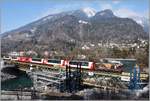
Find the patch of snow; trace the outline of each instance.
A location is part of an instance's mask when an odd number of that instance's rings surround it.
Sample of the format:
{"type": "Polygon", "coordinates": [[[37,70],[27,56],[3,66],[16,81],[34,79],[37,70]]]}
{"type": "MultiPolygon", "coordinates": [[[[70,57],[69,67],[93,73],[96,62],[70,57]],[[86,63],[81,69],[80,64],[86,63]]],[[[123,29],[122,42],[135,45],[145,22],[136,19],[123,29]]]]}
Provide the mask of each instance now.
{"type": "Polygon", "coordinates": [[[69,40],[72,42],[75,42],[75,40],[73,39],[69,40]]]}
{"type": "Polygon", "coordinates": [[[98,43],[98,46],[102,46],[102,44],[100,43],[98,43]]]}
{"type": "Polygon", "coordinates": [[[87,58],[86,57],[85,55],[78,55],[78,58],[83,59],[87,58]]]}
{"type": "Polygon", "coordinates": [[[35,32],[37,28],[35,27],[30,30],[33,34],[35,32]]]}
{"type": "Polygon", "coordinates": [[[106,13],[103,12],[99,14],[101,15],[102,16],[106,13]]]}
{"type": "Polygon", "coordinates": [[[91,48],[86,45],[85,44],[82,48],[83,50],[88,49],[89,49],[91,48]]]}
{"type": "Polygon", "coordinates": [[[93,44],[89,44],[93,47],[96,45],[93,44]]]}
{"type": "Polygon", "coordinates": [[[47,16],[49,17],[46,17],[42,20],[44,21],[48,20],[52,18],[52,16],[47,16]]]}
{"type": "Polygon", "coordinates": [[[90,17],[94,16],[96,13],[94,9],[90,8],[84,8],[82,9],[84,13],[86,13],[87,16],[90,17]]]}
{"type": "Polygon", "coordinates": [[[12,38],[12,36],[10,35],[8,35],[8,38],[12,38]]]}
{"type": "Polygon", "coordinates": [[[79,23],[88,24],[88,22],[81,20],[79,20],[79,23]]]}
{"type": "Polygon", "coordinates": [[[43,21],[46,21],[47,19],[48,18],[44,18],[43,21]]]}
{"type": "Polygon", "coordinates": [[[128,18],[131,18],[143,27],[143,28],[149,25],[148,23],[148,19],[144,17],[136,16],[132,16],[128,18]]]}
{"type": "Polygon", "coordinates": [[[27,32],[26,36],[28,39],[29,36],[27,32]]]}
{"type": "Polygon", "coordinates": [[[135,21],[139,24],[143,27],[144,27],[144,25],[142,21],[143,20],[137,20],[135,21]]]}

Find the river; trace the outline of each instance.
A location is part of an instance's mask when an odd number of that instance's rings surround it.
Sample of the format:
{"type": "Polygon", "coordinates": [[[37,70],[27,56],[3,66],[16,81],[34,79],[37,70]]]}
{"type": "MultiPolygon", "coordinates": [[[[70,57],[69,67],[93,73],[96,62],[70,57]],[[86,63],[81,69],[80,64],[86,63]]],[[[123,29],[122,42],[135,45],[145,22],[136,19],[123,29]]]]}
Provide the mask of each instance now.
{"type": "Polygon", "coordinates": [[[1,82],[1,90],[13,90],[21,88],[29,88],[33,86],[33,83],[31,79],[26,73],[27,72],[19,71],[21,72],[17,77],[17,78],[12,79],[1,82]]]}

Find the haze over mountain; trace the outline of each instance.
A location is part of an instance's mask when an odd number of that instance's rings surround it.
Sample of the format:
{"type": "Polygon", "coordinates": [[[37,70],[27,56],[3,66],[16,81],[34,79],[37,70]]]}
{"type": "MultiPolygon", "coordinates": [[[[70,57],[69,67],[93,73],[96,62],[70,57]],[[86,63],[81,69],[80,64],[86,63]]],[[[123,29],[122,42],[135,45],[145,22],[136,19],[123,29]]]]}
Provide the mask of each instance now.
{"type": "Polygon", "coordinates": [[[115,16],[113,12],[111,10],[107,9],[99,12],[95,12],[93,9],[86,8],[82,9],[59,13],[57,14],[49,15],[31,23],[14,30],[7,32],[2,34],[2,52],[6,52],[24,50],[37,50],[35,51],[51,50],[56,49],[64,51],[64,49],[69,47],[66,45],[79,45],[79,48],[81,43],[90,42],[97,43],[103,41],[105,44],[105,42],[109,42],[122,43],[130,41],[135,41],[139,39],[142,39],[147,40],[148,38],[148,33],[145,32],[140,24],[138,24],[133,20],[129,18],[121,18],[117,16],[115,16]]]}
{"type": "Polygon", "coordinates": [[[130,17],[134,20],[144,28],[144,32],[145,30],[148,34],[149,32],[149,27],[150,27],[149,23],[149,19],[144,17],[134,16],[130,17]]]}

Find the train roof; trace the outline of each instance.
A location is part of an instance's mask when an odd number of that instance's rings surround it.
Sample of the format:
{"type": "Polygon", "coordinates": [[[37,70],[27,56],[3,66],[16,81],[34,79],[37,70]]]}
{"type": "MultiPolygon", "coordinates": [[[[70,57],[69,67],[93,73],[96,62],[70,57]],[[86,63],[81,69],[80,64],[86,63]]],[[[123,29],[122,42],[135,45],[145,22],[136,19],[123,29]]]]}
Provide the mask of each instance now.
{"type": "Polygon", "coordinates": [[[114,60],[118,61],[116,60],[120,61],[123,60],[132,61],[136,61],[136,59],[131,59],[133,58],[129,59],[131,58],[128,59],[118,58],[105,58],[103,59],[110,60],[114,60]]]}
{"type": "Polygon", "coordinates": [[[82,61],[78,60],[72,60],[69,62],[89,62],[91,61],[87,61],[81,60],[82,61]]]}

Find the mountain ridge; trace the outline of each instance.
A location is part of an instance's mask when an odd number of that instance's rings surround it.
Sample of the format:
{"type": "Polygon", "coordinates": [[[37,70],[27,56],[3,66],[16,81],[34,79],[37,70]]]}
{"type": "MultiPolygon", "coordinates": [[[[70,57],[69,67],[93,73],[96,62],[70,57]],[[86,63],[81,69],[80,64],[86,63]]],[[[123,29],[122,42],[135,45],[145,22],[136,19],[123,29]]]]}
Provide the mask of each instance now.
{"type": "Polygon", "coordinates": [[[144,31],[142,27],[133,20],[129,18],[121,18],[114,15],[112,11],[107,9],[96,13],[96,14],[90,17],[82,10],[77,10],[65,12],[60,13],[52,15],[49,15],[31,23],[2,35],[2,52],[7,51],[5,50],[10,51],[14,49],[14,47],[16,51],[23,49],[23,47],[25,47],[29,50],[41,50],[41,51],[45,50],[49,50],[53,49],[58,48],[58,50],[64,50],[64,48],[67,48],[66,44],[72,44],[76,46],[76,43],[81,43],[89,41],[90,42],[100,42],[98,41],[109,42],[122,43],[131,40],[135,41],[140,38],[143,39],[147,39],[148,37],[146,33],[144,31]],[[26,44],[31,44],[29,45],[26,44]],[[7,45],[8,47],[5,46],[7,45]]]}
{"type": "MultiPolygon", "coordinates": [[[[24,25],[20,27],[13,29],[9,31],[7,31],[1,34],[2,35],[6,33],[13,32],[23,27],[25,27],[32,24],[41,20],[47,19],[47,16],[49,18],[51,16],[55,16],[59,15],[63,13],[65,13],[66,16],[66,13],[69,13],[69,15],[75,15],[71,13],[74,12],[80,12],[78,11],[83,12],[85,11],[83,10],[88,8],[89,10],[90,8],[87,7],[87,8],[83,8],[76,10],[70,11],[66,11],[54,14],[50,14],[44,17],[40,18],[37,20],[33,21],[30,23],[24,25]]],[[[130,17],[125,17],[133,20],[134,20],[134,21],[144,27],[142,24],[143,23],[147,21],[148,23],[148,19],[147,19],[143,17],[133,16],[128,16],[130,17]],[[140,23],[139,21],[140,19],[140,23]]],[[[94,9],[91,8],[92,11],[93,10],[93,12],[95,12],[95,14],[93,15],[95,15],[104,11],[108,11],[112,12],[114,17],[118,17],[120,16],[115,16],[111,9],[107,9],[100,11],[99,12],[94,11],[94,9]]],[[[146,24],[146,32],[148,32],[148,29],[147,29],[149,25],[148,24],[147,22],[146,24]]],[[[93,17],[92,15],[91,17],[93,17]]]]}

